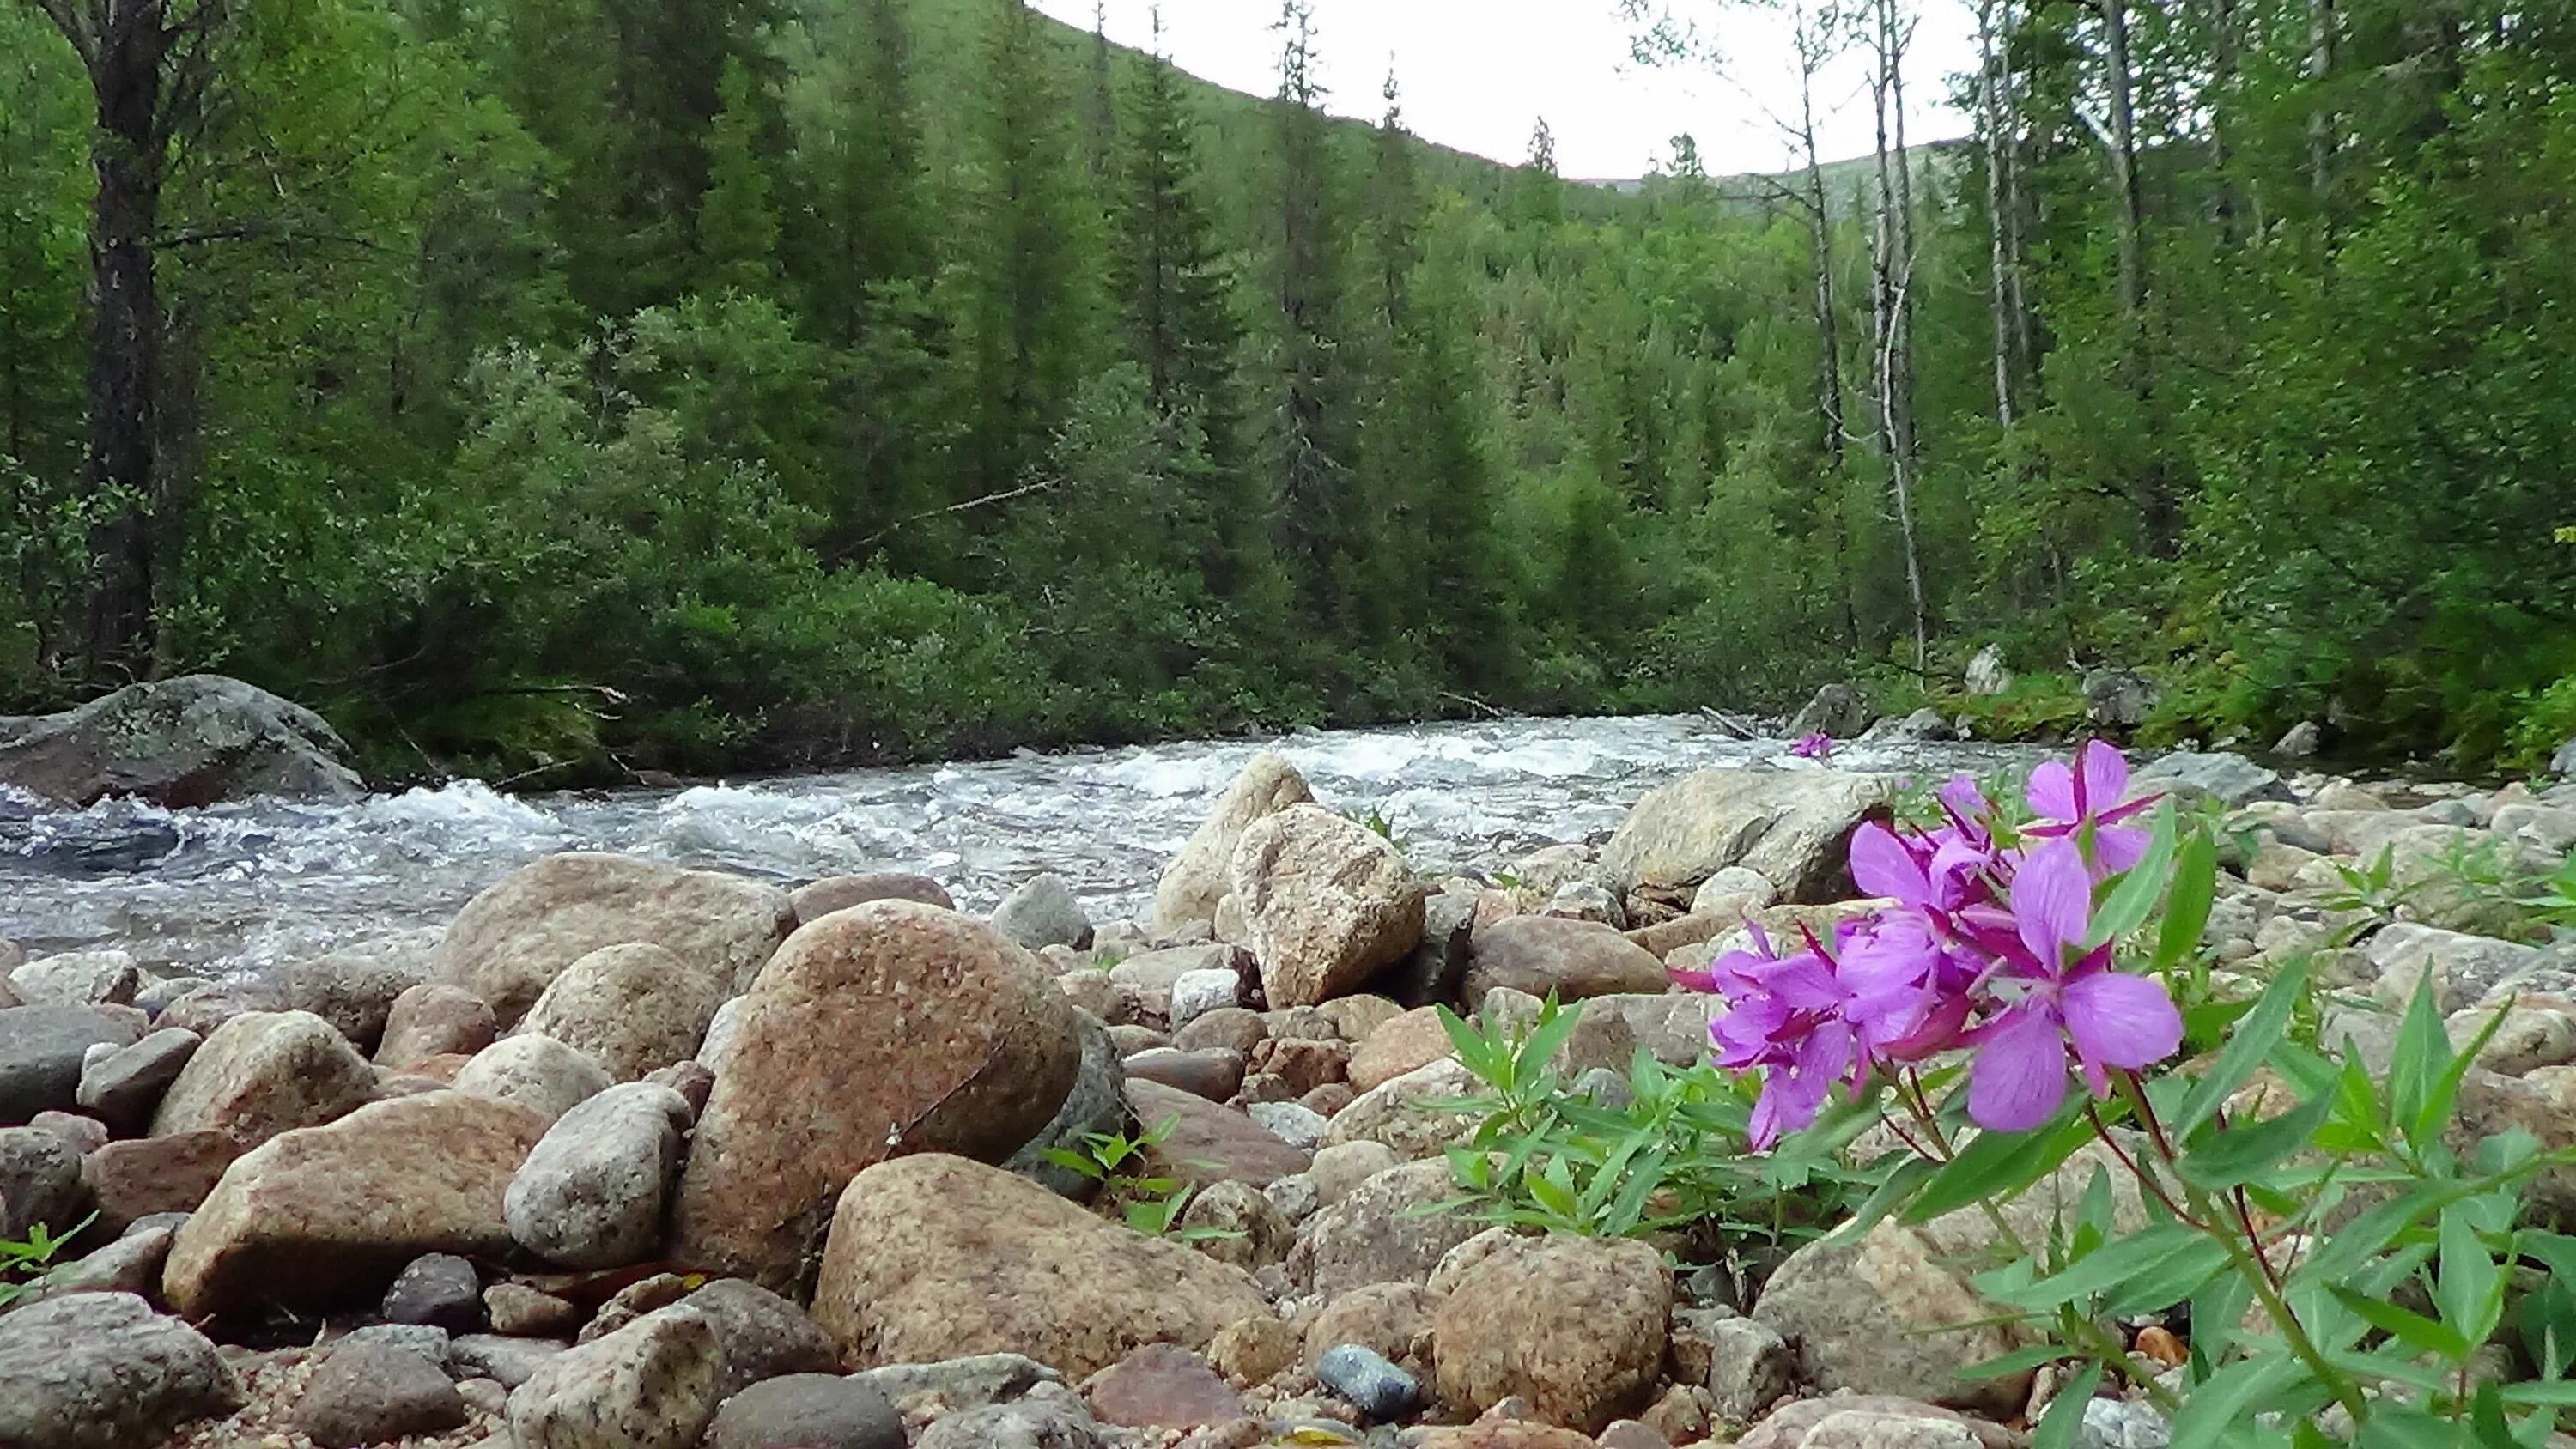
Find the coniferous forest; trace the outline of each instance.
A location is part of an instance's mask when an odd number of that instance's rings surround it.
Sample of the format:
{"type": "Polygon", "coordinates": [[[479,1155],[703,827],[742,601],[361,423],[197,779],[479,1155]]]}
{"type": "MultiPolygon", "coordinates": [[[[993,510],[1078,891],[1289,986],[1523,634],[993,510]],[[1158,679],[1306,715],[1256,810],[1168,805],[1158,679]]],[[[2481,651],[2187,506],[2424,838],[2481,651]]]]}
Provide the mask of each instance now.
{"type": "MultiPolygon", "coordinates": [[[[2139,669],[2159,686],[2149,739],[2330,722],[2351,748],[2529,765],[2576,730],[2576,4],[2554,0],[1791,0],[1793,53],[1727,59],[1815,75],[1830,57],[1866,57],[1881,146],[1775,177],[1711,178],[1687,136],[1638,188],[1561,181],[1542,125],[1524,165],[1501,167],[1417,141],[1390,76],[1377,125],[1326,116],[1314,62],[1333,42],[1287,0],[1275,96],[1239,97],[1003,0],[0,0],[0,708],[50,708],[136,677],[217,669],[316,705],[392,775],[468,770],[553,784],[641,769],[769,768],[1274,725],[1529,711],[1784,707],[1825,678],[1859,677],[1883,709],[1950,695],[1970,654],[1994,643],[2018,681],[1976,705],[1997,731],[2072,724],[2083,670],[2139,669]],[[1926,74],[1908,50],[1915,4],[1974,8],[1983,68],[1926,74]],[[1972,141],[1908,146],[1905,97],[1938,91],[1976,119],[1972,141]]],[[[1656,60],[1694,65],[1728,8],[1600,4],[1656,60]]]]}

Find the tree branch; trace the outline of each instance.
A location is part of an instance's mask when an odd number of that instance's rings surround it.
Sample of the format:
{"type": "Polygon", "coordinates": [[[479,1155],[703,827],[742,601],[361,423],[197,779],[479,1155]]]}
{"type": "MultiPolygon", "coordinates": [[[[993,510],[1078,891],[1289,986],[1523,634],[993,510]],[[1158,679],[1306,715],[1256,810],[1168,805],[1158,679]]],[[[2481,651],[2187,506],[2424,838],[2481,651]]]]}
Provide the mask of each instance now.
{"type": "Polygon", "coordinates": [[[1064,480],[1049,478],[1014,488],[965,500],[896,519],[878,532],[857,541],[856,548],[864,548],[877,543],[902,527],[945,515],[959,513],[1054,489],[1064,480]]]}

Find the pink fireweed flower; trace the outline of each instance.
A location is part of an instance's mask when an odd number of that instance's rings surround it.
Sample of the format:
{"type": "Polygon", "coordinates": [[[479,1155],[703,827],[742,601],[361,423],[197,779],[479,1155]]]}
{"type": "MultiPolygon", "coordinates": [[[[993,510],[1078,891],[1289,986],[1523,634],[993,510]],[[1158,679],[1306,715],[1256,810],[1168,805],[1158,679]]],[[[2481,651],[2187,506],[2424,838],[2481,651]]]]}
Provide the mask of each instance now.
{"type": "Polygon", "coordinates": [[[1835,1084],[1858,1085],[1874,1061],[1920,1034],[1935,1006],[1921,964],[1904,951],[1849,950],[1867,923],[1853,922],[1836,951],[1805,935],[1805,949],[1782,956],[1758,927],[1753,928],[1753,947],[1720,955],[1705,972],[1674,972],[1674,979],[1687,986],[1714,991],[1724,1004],[1710,1025],[1716,1064],[1732,1070],[1764,1069],[1764,1085],[1751,1120],[1750,1139],[1757,1150],[1812,1122],[1835,1084]]]}
{"type": "Polygon", "coordinates": [[[2005,1009],[1964,1038],[1977,1049],[1970,1071],[1970,1116],[1988,1130],[2024,1131],[2047,1122],[2065,1098],[2069,1049],[2096,1097],[2107,1095],[2110,1067],[2136,1070],[2170,1055],[2180,1045],[2183,1022],[2160,983],[2112,969],[2110,945],[2084,949],[2091,913],[2092,877],[2075,842],[2061,836],[2040,842],[2020,863],[2011,884],[2010,905],[2018,946],[1985,981],[2005,1009]]]}
{"type": "Polygon", "coordinates": [[[1807,734],[1792,744],[1787,752],[1798,758],[1810,760],[1822,760],[1828,757],[1834,747],[1834,741],[1829,734],[1820,731],[1807,734]]]}
{"type": "Polygon", "coordinates": [[[2051,760],[2034,769],[2026,786],[2026,803],[2040,819],[2022,828],[2024,836],[2089,838],[2088,854],[2096,879],[2128,869],[2144,857],[2150,836],[2144,828],[2119,824],[2154,805],[2155,795],[2123,803],[2130,774],[2125,759],[2115,747],[2097,738],[2082,745],[2074,767],[2051,760]]]}

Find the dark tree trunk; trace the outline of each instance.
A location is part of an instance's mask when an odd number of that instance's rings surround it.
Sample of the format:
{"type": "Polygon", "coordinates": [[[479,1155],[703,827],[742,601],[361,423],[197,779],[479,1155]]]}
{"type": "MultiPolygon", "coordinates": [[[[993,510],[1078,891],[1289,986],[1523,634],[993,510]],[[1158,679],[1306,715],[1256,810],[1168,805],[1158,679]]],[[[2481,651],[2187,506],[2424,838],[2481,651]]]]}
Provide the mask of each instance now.
{"type": "Polygon", "coordinates": [[[102,63],[92,66],[100,122],[94,145],[98,184],[90,235],[94,317],[87,386],[91,434],[87,479],[102,513],[93,527],[87,650],[92,677],[141,676],[148,668],[153,648],[153,516],[156,500],[157,380],[162,324],[152,245],[158,221],[164,139],[159,124],[162,32],[157,24],[128,24],[106,37],[102,63]]]}

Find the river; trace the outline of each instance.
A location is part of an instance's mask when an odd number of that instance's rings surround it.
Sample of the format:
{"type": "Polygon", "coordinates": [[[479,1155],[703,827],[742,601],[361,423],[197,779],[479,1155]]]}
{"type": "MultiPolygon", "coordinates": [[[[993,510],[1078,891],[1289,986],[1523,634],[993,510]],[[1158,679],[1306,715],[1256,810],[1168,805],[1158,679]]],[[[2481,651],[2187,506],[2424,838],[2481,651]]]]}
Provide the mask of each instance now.
{"type": "MultiPolygon", "coordinates": [[[[1647,789],[1690,769],[1717,764],[1815,768],[1787,756],[1785,740],[1736,740],[1698,716],[1484,721],[1103,749],[650,790],[512,795],[469,781],[329,806],[267,801],[175,811],[120,800],[63,812],[0,788],[0,934],[34,954],[91,946],[121,946],[145,964],[200,975],[254,974],[368,937],[443,923],[474,893],[537,856],[573,848],[615,851],[789,882],[866,869],[915,869],[943,881],[967,909],[987,909],[1018,883],[1045,870],[1065,876],[1097,921],[1142,911],[1163,866],[1236,770],[1259,748],[1291,759],[1324,802],[1347,813],[1382,815],[1415,864],[1428,869],[1493,869],[1542,844],[1603,838],[1647,789]]],[[[2034,753],[2000,745],[1847,744],[1834,754],[1837,767],[1910,773],[1990,770],[2034,753]]]]}

